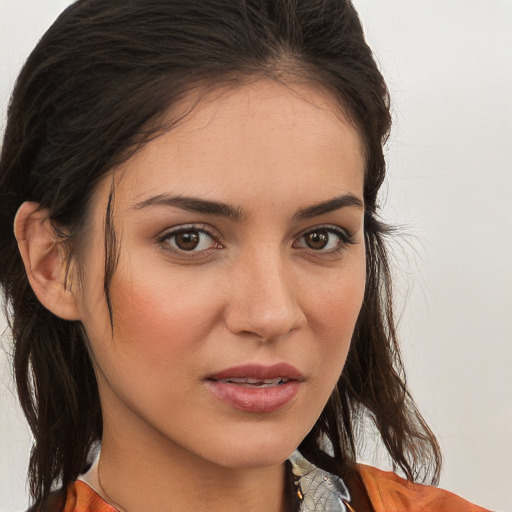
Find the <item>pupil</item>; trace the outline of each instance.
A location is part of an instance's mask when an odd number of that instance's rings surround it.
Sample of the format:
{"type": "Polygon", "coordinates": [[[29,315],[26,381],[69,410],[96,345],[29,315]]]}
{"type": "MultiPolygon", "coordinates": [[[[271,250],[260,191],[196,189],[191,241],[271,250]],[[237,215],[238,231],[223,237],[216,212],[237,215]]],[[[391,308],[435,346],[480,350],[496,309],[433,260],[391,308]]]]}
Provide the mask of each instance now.
{"type": "Polygon", "coordinates": [[[176,235],[176,245],[181,249],[187,251],[193,250],[198,246],[200,238],[197,232],[190,231],[182,233],[176,235]]]}
{"type": "Polygon", "coordinates": [[[326,232],[314,232],[306,235],[306,242],[308,246],[312,249],[323,249],[327,245],[328,241],[328,236],[326,232]]]}

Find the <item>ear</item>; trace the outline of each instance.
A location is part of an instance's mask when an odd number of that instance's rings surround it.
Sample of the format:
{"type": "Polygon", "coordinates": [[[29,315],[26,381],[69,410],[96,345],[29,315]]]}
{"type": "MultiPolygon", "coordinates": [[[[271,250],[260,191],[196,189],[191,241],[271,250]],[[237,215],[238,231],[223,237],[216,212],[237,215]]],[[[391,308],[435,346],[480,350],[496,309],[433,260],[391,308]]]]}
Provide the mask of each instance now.
{"type": "Polygon", "coordinates": [[[77,304],[73,293],[70,289],[66,289],[66,265],[64,251],[57,238],[50,219],[48,210],[39,208],[39,204],[32,202],[24,202],[20,207],[16,215],[14,223],[14,232],[23,261],[30,285],[42,305],[57,316],[66,320],[79,320],[77,304]]]}

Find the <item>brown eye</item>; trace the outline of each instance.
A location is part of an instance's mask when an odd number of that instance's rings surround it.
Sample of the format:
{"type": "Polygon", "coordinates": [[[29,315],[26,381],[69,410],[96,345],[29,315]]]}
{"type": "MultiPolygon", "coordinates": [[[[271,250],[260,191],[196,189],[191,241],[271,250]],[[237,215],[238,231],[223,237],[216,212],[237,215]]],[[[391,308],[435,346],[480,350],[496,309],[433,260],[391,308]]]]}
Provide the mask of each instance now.
{"type": "Polygon", "coordinates": [[[200,239],[199,234],[195,231],[190,231],[184,232],[175,235],[175,245],[180,249],[186,251],[190,251],[195,249],[199,245],[200,239]]]}
{"type": "Polygon", "coordinates": [[[307,232],[300,236],[295,243],[294,246],[303,248],[322,253],[333,253],[341,250],[354,243],[353,237],[342,228],[334,226],[330,226],[326,227],[320,227],[307,232]]]}
{"type": "Polygon", "coordinates": [[[329,234],[324,231],[316,231],[307,234],[303,237],[307,246],[311,249],[315,250],[319,250],[324,249],[328,245],[329,241],[329,234]]]}
{"type": "Polygon", "coordinates": [[[185,228],[187,229],[182,228],[172,232],[168,233],[160,239],[160,243],[167,246],[171,250],[175,252],[193,252],[198,253],[202,251],[206,251],[220,246],[212,236],[207,232],[201,229],[185,228]]]}

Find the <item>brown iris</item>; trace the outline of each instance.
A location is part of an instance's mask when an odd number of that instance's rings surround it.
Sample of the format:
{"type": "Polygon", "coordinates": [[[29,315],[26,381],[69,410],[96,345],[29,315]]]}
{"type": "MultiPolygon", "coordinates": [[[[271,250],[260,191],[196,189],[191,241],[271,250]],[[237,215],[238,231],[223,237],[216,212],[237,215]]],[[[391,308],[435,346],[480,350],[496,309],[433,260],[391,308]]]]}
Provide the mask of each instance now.
{"type": "Polygon", "coordinates": [[[175,243],[178,248],[185,251],[190,251],[195,249],[199,245],[200,239],[200,234],[196,231],[185,231],[179,233],[175,235],[175,243]]]}
{"type": "Polygon", "coordinates": [[[305,242],[307,246],[311,249],[316,250],[320,250],[326,247],[329,241],[329,235],[327,231],[315,231],[304,235],[305,242]]]}

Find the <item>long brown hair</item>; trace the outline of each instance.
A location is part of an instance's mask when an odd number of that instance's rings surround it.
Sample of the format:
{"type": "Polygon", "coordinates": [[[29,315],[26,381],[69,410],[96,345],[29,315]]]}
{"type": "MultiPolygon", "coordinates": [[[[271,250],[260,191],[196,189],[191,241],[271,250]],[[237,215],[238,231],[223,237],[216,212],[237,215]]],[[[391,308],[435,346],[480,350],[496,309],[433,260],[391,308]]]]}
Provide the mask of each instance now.
{"type": "MultiPolygon", "coordinates": [[[[79,0],[64,11],[30,55],[18,78],[10,103],[0,163],[0,276],[14,342],[14,368],[19,398],[34,436],[29,472],[31,493],[36,505],[43,503],[53,488],[71,483],[84,469],[92,444],[102,438],[102,418],[96,381],[81,323],[61,320],[43,307],[30,288],[12,229],[14,216],[21,203],[30,199],[49,211],[50,219],[69,248],[70,258],[80,261],[79,241],[89,203],[98,182],[163,128],[159,117],[179,102],[183,95],[199,84],[209,87],[263,77],[278,80],[304,80],[328,90],[362,135],[366,151],[366,170],[364,187],[367,272],[365,296],[343,373],[319,420],[298,448],[316,465],[340,474],[354,466],[361,427],[368,418],[374,423],[394,464],[411,480],[438,480],[441,458],[438,444],[416,407],[406,387],[393,316],[391,281],[385,242],[388,231],[378,217],[377,195],[385,175],[383,148],[391,126],[388,91],[367,44],[356,12],[349,0],[111,0],[79,0]],[[331,442],[333,455],[324,449],[326,438],[331,442]]],[[[107,208],[105,236],[105,296],[110,309],[108,288],[116,266],[116,237],[107,208]]]]}

